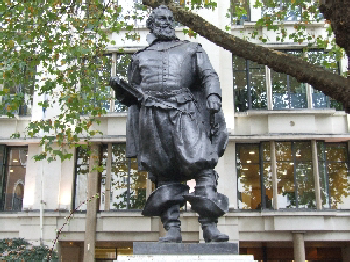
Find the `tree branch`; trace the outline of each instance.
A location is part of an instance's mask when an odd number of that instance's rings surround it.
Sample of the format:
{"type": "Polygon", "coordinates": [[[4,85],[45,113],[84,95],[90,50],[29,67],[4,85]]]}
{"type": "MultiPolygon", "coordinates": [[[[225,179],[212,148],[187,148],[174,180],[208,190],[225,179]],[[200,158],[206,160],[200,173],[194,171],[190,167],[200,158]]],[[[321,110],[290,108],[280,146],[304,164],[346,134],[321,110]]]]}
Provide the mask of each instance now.
{"type": "Polygon", "coordinates": [[[269,48],[263,47],[239,38],[223,31],[219,28],[213,25],[198,15],[186,10],[181,6],[175,4],[170,0],[143,0],[143,4],[153,7],[166,3],[174,15],[175,20],[186,26],[190,27],[194,31],[223,48],[238,56],[258,63],[267,65],[270,68],[278,72],[284,73],[296,78],[300,83],[308,83],[316,89],[337,100],[345,105],[345,111],[350,114],[350,80],[335,74],[327,70],[298,58],[291,55],[285,54],[269,48]]]}

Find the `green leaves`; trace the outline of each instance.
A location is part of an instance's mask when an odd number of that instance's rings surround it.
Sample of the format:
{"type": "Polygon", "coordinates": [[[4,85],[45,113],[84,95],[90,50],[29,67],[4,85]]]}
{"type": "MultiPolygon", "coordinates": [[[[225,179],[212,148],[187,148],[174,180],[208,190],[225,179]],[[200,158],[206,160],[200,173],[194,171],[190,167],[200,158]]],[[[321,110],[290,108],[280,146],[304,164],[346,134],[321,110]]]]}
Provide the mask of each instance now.
{"type": "MultiPolygon", "coordinates": [[[[27,242],[22,238],[6,238],[4,239],[0,239],[0,253],[2,254],[1,259],[8,261],[41,261],[46,260],[49,254],[49,250],[45,245],[38,246],[34,246],[27,242]]],[[[56,252],[52,250],[51,257],[48,261],[58,261],[58,256],[56,252]]]]}
{"type": "MultiPolygon", "coordinates": [[[[111,70],[111,56],[105,56],[106,45],[117,45],[115,40],[110,42],[108,33],[104,28],[108,26],[118,33],[122,28],[132,31],[133,27],[119,21],[119,14],[122,10],[121,6],[110,3],[101,4],[100,1],[55,1],[23,1],[19,3],[10,2],[0,2],[0,22],[3,26],[0,31],[0,83],[5,86],[0,92],[5,108],[4,114],[13,117],[20,112],[22,108],[42,107],[43,119],[29,123],[26,130],[26,134],[14,134],[13,139],[20,136],[27,137],[40,138],[40,144],[46,148],[42,153],[33,158],[38,161],[46,158],[50,162],[58,159],[64,160],[72,156],[63,148],[76,147],[80,141],[102,133],[95,128],[100,122],[99,118],[109,110],[109,103],[112,98],[108,82],[111,70]],[[33,104],[34,89],[39,96],[37,104],[33,104]],[[46,118],[46,112],[50,112],[50,119],[46,118]]],[[[139,39],[139,35],[132,34],[132,38],[139,39]]]]}

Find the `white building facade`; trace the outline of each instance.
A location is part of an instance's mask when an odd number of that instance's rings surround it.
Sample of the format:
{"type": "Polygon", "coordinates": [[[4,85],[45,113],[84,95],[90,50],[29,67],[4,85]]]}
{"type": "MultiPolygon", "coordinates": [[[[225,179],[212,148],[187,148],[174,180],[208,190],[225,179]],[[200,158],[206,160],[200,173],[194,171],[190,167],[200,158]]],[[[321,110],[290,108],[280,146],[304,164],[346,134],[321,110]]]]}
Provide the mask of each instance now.
{"type": "MultiPolygon", "coordinates": [[[[350,261],[350,117],[342,109],[342,105],[313,89],[310,85],[298,83],[294,78],[274,71],[265,66],[238,57],[199,36],[195,38],[182,34],[182,27],[176,27],[177,35],[180,39],[200,42],[208,54],[212,65],[219,75],[223,96],[223,108],[230,139],[225,153],[216,168],[219,175],[218,191],[228,196],[230,200],[230,212],[219,219],[218,226],[223,233],[228,234],[231,242],[239,242],[240,254],[254,255],[255,259],[261,261],[300,261],[304,259],[311,261],[350,261]]],[[[164,233],[159,217],[143,217],[140,211],[154,187],[147,179],[147,173],[138,172],[136,159],[125,159],[126,109],[115,100],[106,103],[107,114],[100,117],[101,124],[97,127],[103,134],[92,139],[93,158],[89,158],[83,149],[66,149],[74,155],[69,161],[35,162],[32,156],[40,154],[39,138],[27,139],[11,139],[11,134],[18,133],[23,134],[31,120],[42,119],[42,109],[36,104],[38,96],[34,93],[32,102],[12,119],[2,116],[0,120],[0,238],[23,238],[35,244],[42,242],[51,247],[57,231],[62,229],[57,246],[63,261],[106,261],[115,259],[119,256],[132,254],[132,243],[136,241],[157,241],[164,233]],[[105,167],[104,172],[90,171],[92,164],[91,159],[98,159],[105,167]],[[76,208],[74,218],[63,226],[70,211],[76,208]],[[98,192],[100,198],[82,203],[98,192]]],[[[110,33],[110,37],[118,44],[108,48],[110,76],[125,75],[125,68],[118,65],[139,49],[147,46],[146,37],[148,29],[141,25],[135,30],[140,36],[140,41],[122,40],[123,34],[110,33]],[[120,47],[124,48],[125,54],[117,53],[120,47]]],[[[197,216],[188,206],[183,209],[181,215],[183,242],[204,242],[197,216]]],[[[269,40],[266,44],[254,39],[259,44],[296,55],[315,57],[326,50],[310,49],[308,53],[303,53],[302,44],[274,42],[274,33],[260,29],[269,40]]],[[[232,34],[242,37],[252,32],[256,20],[269,10],[254,9],[250,3],[244,22],[240,21],[231,26],[232,34]]],[[[220,1],[216,10],[199,10],[199,14],[223,30],[231,22],[225,15],[230,6],[230,1],[220,1]]],[[[325,34],[325,22],[319,22],[308,26],[307,31],[317,34],[325,34]]],[[[286,30],[292,31],[299,14],[291,12],[285,26],[286,30]]],[[[338,65],[338,73],[346,71],[346,57],[338,65]]]]}

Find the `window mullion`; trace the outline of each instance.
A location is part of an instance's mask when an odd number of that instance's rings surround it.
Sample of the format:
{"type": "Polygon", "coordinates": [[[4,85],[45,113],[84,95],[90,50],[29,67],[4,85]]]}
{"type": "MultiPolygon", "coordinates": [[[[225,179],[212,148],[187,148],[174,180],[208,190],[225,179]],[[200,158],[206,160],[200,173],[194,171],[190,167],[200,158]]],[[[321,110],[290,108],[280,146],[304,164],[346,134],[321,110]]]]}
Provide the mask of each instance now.
{"type": "Polygon", "coordinates": [[[249,70],[249,60],[246,60],[246,70],[247,86],[248,102],[248,110],[251,110],[252,109],[252,105],[251,88],[250,78],[249,75],[250,77],[249,70]]]}
{"type": "Polygon", "coordinates": [[[329,171],[327,167],[327,163],[326,150],[327,147],[325,142],[324,145],[324,151],[323,153],[325,169],[325,173],[326,187],[326,191],[325,189],[328,198],[329,204],[329,208],[333,208],[331,206],[331,198],[329,182],[329,171]]]}
{"type": "Polygon", "coordinates": [[[270,162],[272,173],[273,191],[273,208],[277,210],[278,209],[277,194],[278,196],[277,187],[277,179],[276,160],[276,156],[275,145],[275,141],[270,141],[270,162]]]}
{"type": "Polygon", "coordinates": [[[295,193],[295,200],[296,208],[298,208],[298,185],[297,181],[296,166],[297,162],[296,164],[296,158],[295,143],[293,142],[291,142],[292,159],[292,160],[294,163],[294,177],[295,193]]]}
{"type": "Polygon", "coordinates": [[[260,173],[260,178],[261,196],[261,207],[262,209],[266,209],[266,190],[264,182],[263,171],[263,153],[262,144],[260,141],[259,146],[259,155],[260,173]]]}
{"type": "Polygon", "coordinates": [[[318,209],[322,209],[322,200],[320,194],[320,183],[319,178],[318,159],[317,144],[316,140],[312,140],[311,142],[312,152],[312,165],[313,175],[315,182],[316,200],[316,208],[318,209]]]}
{"type": "Polygon", "coordinates": [[[131,170],[130,172],[131,168],[131,158],[127,158],[127,169],[128,167],[127,176],[127,209],[131,208],[130,207],[130,180],[131,170]]]}
{"type": "Polygon", "coordinates": [[[112,143],[108,143],[108,156],[106,165],[105,190],[105,194],[104,199],[105,197],[105,203],[104,210],[109,211],[110,209],[110,199],[111,193],[110,195],[111,189],[111,174],[112,156],[112,143]]]}
{"type": "Polygon", "coordinates": [[[287,90],[288,94],[289,108],[292,108],[292,103],[291,105],[292,101],[291,94],[290,81],[290,77],[291,76],[287,75],[287,90]]]}

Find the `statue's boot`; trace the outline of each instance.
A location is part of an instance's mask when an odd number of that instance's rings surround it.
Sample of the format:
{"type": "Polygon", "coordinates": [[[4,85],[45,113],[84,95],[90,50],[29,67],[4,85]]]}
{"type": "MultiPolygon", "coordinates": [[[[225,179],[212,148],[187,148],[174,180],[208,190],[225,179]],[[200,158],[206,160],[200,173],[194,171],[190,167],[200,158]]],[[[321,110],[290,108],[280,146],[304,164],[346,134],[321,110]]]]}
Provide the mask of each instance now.
{"type": "Polygon", "coordinates": [[[199,222],[202,224],[203,236],[204,239],[206,243],[215,242],[225,242],[229,241],[229,236],[221,233],[220,232],[217,227],[217,219],[216,221],[212,221],[215,219],[209,218],[199,218],[199,222]]]}
{"type": "Polygon", "coordinates": [[[174,205],[167,209],[161,216],[161,220],[163,224],[163,226],[167,231],[167,232],[166,236],[162,237],[159,238],[159,242],[174,243],[180,243],[182,242],[181,229],[181,221],[179,220],[180,214],[180,205],[174,205]]]}
{"type": "Polygon", "coordinates": [[[203,231],[203,237],[206,243],[213,242],[225,242],[229,241],[229,236],[221,233],[220,232],[217,227],[218,217],[222,216],[228,209],[229,204],[226,196],[217,192],[217,182],[218,176],[216,170],[203,170],[196,179],[196,183],[194,195],[186,197],[190,202],[191,208],[195,210],[199,215],[198,221],[201,223],[203,231]]]}

